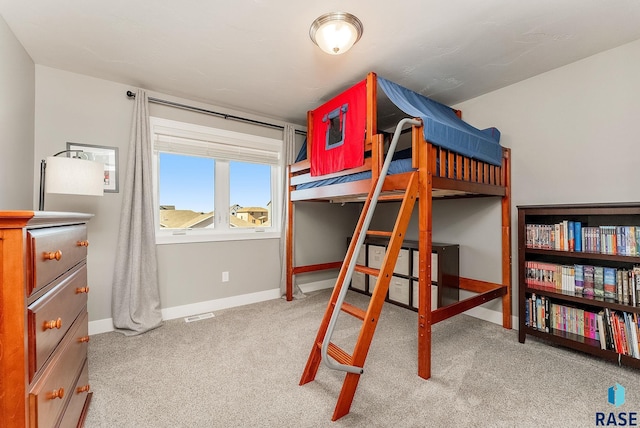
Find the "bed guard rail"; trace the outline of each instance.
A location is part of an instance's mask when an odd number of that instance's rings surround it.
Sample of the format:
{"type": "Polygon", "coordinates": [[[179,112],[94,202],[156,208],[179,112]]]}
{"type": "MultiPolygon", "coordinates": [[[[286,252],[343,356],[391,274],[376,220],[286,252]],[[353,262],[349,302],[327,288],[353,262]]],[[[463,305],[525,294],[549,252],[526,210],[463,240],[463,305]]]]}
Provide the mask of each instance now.
{"type": "Polygon", "coordinates": [[[361,229],[357,236],[357,241],[354,253],[351,258],[334,308],[322,343],[321,352],[322,360],[327,368],[358,374],[362,374],[364,370],[360,367],[347,365],[336,362],[328,357],[328,352],[329,344],[335,328],[339,314],[345,299],[348,289],[345,285],[350,283],[355,267],[358,254],[362,247],[368,230],[391,162],[403,127],[407,124],[414,126],[422,126],[422,121],[418,119],[405,118],[399,121],[397,125],[388,151],[379,176],[361,229]]]}

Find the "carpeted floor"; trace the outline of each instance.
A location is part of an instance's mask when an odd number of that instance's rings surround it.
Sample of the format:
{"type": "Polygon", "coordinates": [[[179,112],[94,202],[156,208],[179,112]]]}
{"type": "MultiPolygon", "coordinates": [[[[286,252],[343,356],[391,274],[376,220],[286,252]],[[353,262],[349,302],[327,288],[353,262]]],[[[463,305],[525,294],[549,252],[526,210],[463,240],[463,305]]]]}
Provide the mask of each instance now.
{"type": "MultiPolygon", "coordinates": [[[[167,322],[162,327],[139,336],[126,337],[116,332],[92,336],[89,347],[90,383],[94,393],[85,428],[264,427],[596,427],[596,412],[640,412],[640,372],[528,338],[525,344],[519,344],[516,332],[463,314],[433,326],[432,378],[425,381],[416,375],[416,313],[393,305],[385,304],[350,413],[336,422],[330,420],[345,375],[321,366],[314,382],[300,387],[298,383],[330,293],[327,289],[290,302],[275,300],[216,312],[214,318],[188,323],[181,319],[167,322]],[[626,387],[626,403],[617,408],[607,402],[607,389],[616,383],[626,387]]],[[[357,336],[358,326],[353,318],[341,315],[334,341],[349,351],[357,336]]],[[[346,300],[365,308],[366,297],[352,292],[346,300]]]]}

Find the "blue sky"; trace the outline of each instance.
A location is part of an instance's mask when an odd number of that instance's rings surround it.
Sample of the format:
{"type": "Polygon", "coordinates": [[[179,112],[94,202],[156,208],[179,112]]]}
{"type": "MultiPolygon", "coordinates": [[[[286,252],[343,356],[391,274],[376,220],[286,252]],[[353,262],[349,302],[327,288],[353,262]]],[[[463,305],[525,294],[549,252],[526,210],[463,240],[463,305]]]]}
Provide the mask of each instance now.
{"type": "MultiPolygon", "coordinates": [[[[208,212],[213,211],[214,192],[213,188],[214,178],[214,160],[210,158],[160,153],[160,162],[159,193],[160,205],[174,205],[176,209],[188,209],[198,212],[208,212]]],[[[270,198],[270,167],[266,165],[254,164],[239,162],[230,162],[230,205],[237,204],[244,207],[255,206],[266,208],[270,198]]]]}

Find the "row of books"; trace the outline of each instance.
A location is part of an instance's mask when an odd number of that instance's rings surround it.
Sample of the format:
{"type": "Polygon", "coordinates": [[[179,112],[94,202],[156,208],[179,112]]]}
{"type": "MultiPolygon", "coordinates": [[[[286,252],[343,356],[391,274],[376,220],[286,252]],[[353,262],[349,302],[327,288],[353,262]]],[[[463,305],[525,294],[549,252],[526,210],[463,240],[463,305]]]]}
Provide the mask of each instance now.
{"type": "Polygon", "coordinates": [[[590,298],[595,297],[633,306],[640,306],[640,264],[628,269],[578,264],[568,265],[534,261],[525,261],[525,283],[529,288],[542,289],[590,298]]]}
{"type": "Polygon", "coordinates": [[[544,296],[538,296],[534,293],[527,299],[525,307],[525,324],[530,327],[544,332],[562,331],[598,341],[601,349],[614,351],[620,354],[628,355],[634,358],[640,358],[640,316],[636,313],[612,310],[607,307],[597,313],[579,308],[556,303],[544,296]]]}
{"type": "Polygon", "coordinates": [[[640,256],[640,226],[583,226],[581,222],[567,220],[556,224],[526,224],[526,247],[531,248],[537,248],[564,251],[587,252],[617,255],[640,256]]]}

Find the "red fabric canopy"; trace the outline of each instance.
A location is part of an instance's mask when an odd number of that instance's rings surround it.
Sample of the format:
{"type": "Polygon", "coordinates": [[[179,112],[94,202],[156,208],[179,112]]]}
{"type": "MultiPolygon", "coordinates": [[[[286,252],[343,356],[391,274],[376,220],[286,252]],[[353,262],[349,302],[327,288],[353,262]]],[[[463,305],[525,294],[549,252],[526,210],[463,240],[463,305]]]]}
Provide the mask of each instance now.
{"type": "Polygon", "coordinates": [[[313,138],[311,146],[311,176],[319,176],[363,165],[364,161],[364,141],[366,122],[366,79],[317,108],[312,112],[313,122],[313,138]]]}

